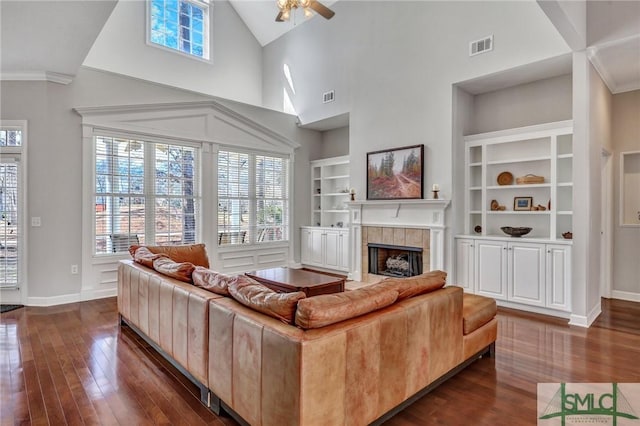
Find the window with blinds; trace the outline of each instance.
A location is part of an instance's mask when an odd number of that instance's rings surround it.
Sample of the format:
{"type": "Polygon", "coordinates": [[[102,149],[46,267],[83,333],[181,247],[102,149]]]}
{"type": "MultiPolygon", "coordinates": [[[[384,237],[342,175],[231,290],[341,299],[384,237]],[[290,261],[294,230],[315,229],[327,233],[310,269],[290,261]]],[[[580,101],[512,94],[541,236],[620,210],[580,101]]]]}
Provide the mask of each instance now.
{"type": "Polygon", "coordinates": [[[0,167],[0,289],[18,288],[20,284],[20,269],[21,227],[20,220],[22,216],[21,193],[22,189],[21,170],[22,141],[23,133],[22,129],[14,127],[0,127],[0,167]]]}
{"type": "Polygon", "coordinates": [[[288,205],[289,192],[288,183],[288,170],[289,160],[285,158],[260,154],[228,151],[219,151],[218,156],[218,245],[239,244],[251,244],[272,241],[288,241],[288,222],[289,218],[288,205]]]}
{"type": "Polygon", "coordinates": [[[197,171],[199,148],[114,137],[98,136],[95,141],[95,254],[104,254],[125,252],[131,244],[157,244],[161,245],[194,243],[198,237],[198,214],[200,201],[197,171]]]}

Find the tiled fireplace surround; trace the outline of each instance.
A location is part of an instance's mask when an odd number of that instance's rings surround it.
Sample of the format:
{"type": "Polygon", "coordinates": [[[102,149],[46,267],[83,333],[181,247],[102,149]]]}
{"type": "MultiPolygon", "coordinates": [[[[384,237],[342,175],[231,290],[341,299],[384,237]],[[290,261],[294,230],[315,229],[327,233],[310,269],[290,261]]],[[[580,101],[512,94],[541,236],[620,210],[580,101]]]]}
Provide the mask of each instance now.
{"type": "Polygon", "coordinates": [[[367,270],[369,262],[368,243],[374,243],[401,246],[418,247],[423,249],[422,256],[422,269],[425,273],[430,270],[430,229],[422,229],[398,227],[389,227],[363,226],[361,231],[362,251],[362,277],[361,281],[366,282],[373,280],[367,270]]]}
{"type": "Polygon", "coordinates": [[[374,276],[369,277],[368,270],[368,243],[388,244],[423,248],[423,272],[438,269],[444,269],[444,248],[445,210],[449,204],[449,200],[399,200],[377,201],[358,201],[349,203],[350,215],[350,236],[351,272],[348,278],[358,281],[366,281],[378,279],[374,276]]]}

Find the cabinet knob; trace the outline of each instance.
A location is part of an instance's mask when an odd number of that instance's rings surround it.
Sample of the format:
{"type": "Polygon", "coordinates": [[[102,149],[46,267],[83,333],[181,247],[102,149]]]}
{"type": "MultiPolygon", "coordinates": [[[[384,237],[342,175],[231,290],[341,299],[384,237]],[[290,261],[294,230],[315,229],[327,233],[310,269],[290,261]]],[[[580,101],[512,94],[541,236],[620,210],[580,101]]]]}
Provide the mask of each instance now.
{"type": "Polygon", "coordinates": [[[547,249],[547,253],[551,253],[551,252],[550,248],[548,251],[547,249]]]}

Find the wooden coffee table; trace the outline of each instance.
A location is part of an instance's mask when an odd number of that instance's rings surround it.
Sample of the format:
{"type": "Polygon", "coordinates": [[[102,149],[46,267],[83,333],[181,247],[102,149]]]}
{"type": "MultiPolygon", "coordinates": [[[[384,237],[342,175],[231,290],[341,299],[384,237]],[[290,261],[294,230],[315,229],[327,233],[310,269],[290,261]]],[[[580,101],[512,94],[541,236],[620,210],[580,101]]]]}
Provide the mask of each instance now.
{"type": "Polygon", "coordinates": [[[343,292],[345,287],[345,279],[302,269],[293,269],[284,267],[280,267],[245,273],[247,276],[278,292],[288,292],[303,291],[308,297],[323,294],[343,292]]]}

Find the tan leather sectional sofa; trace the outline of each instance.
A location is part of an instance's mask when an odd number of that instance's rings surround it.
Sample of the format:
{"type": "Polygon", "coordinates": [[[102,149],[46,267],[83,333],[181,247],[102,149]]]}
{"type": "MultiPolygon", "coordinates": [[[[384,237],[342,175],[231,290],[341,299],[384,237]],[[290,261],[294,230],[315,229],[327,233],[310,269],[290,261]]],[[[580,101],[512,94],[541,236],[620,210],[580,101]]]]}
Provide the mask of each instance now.
{"type": "Polygon", "coordinates": [[[459,287],[451,286],[402,300],[380,310],[320,328],[304,330],[246,307],[230,297],[221,296],[166,276],[131,261],[121,261],[118,272],[118,308],[123,322],[131,326],[201,388],[201,400],[218,413],[221,407],[242,423],[259,426],[306,425],[363,425],[382,422],[482,355],[493,351],[497,333],[494,300],[479,297],[467,298],[459,287]]]}

